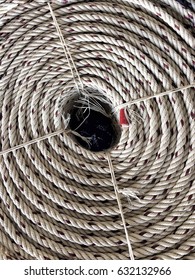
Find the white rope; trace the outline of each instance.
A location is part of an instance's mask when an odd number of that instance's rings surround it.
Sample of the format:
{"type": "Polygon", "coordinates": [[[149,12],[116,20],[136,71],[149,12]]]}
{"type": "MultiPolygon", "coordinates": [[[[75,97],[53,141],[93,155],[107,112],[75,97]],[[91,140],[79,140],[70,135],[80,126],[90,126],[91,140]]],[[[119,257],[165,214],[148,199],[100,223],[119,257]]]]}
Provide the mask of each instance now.
{"type": "MultiPolygon", "coordinates": [[[[39,141],[38,149],[30,146],[0,158],[0,241],[5,258],[28,259],[51,259],[120,260],[129,259],[130,251],[126,246],[130,238],[134,259],[194,259],[194,247],[195,237],[193,233],[195,213],[194,208],[194,145],[195,141],[194,120],[194,90],[189,88],[182,90],[181,85],[194,85],[194,44],[193,21],[195,14],[194,7],[183,7],[178,1],[164,0],[155,2],[150,0],[136,1],[101,0],[95,1],[68,0],[68,4],[56,5],[59,1],[54,0],[52,6],[56,17],[52,17],[46,1],[40,5],[40,1],[15,0],[17,7],[3,14],[0,20],[0,32],[3,39],[0,48],[1,55],[0,136],[2,150],[12,148],[32,135],[36,137],[50,131],[59,131],[63,121],[59,116],[64,113],[64,133],[58,137],[49,137],[47,141],[39,141]],[[126,118],[136,117],[143,121],[132,122],[126,129],[122,129],[120,141],[110,153],[111,163],[115,168],[112,179],[106,153],[94,153],[82,148],[66,135],[67,116],[72,100],[69,94],[79,90],[83,97],[87,97],[88,93],[83,94],[77,71],[84,85],[100,92],[114,107],[119,106],[115,111],[125,107],[126,118]],[[124,229],[111,179],[117,182],[117,188],[129,236],[124,234],[124,229]],[[164,89],[172,91],[173,84],[179,92],[170,98],[147,97],[164,89]],[[141,106],[131,106],[125,103],[137,101],[141,106]],[[50,25],[53,18],[55,29],[50,25]],[[61,35],[65,34],[65,44],[61,35]],[[66,54],[66,61],[61,55],[66,54]]],[[[5,5],[13,0],[1,0],[5,5]]]]}
{"type": "Polygon", "coordinates": [[[8,3],[10,4],[3,4],[5,5],[0,4],[0,15],[1,15],[8,12],[9,11],[17,7],[18,4],[12,3],[8,3]]]}

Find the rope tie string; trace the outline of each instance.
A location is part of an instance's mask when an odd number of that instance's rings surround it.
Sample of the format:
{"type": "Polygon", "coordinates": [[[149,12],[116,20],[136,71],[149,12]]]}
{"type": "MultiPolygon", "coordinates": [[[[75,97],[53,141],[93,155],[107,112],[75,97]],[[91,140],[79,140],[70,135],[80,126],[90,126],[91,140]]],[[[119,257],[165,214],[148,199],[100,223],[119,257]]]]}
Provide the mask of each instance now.
{"type": "Polygon", "coordinates": [[[55,26],[61,43],[62,45],[63,50],[68,63],[69,67],[71,71],[72,77],[74,81],[76,87],[78,91],[80,91],[80,87],[78,86],[81,86],[81,89],[84,89],[84,86],[81,79],[78,71],[71,54],[65,40],[59,25],[57,21],[56,17],[51,6],[49,2],[48,3],[49,9],[55,26]],[[79,85],[76,79],[77,76],[79,83],[79,85]],[[76,78],[75,76],[76,73],[76,78]],[[71,64],[72,62],[72,66],[71,64]],[[75,70],[75,74],[74,72],[75,70]]]}
{"type": "Polygon", "coordinates": [[[27,141],[23,143],[10,148],[3,151],[0,151],[0,156],[4,155],[17,150],[28,146],[34,144],[38,143],[39,142],[49,138],[60,134],[65,132],[64,128],[59,130],[45,135],[34,139],[29,141],[27,141]]]}
{"type": "Polygon", "coordinates": [[[113,107],[113,111],[119,110],[126,107],[130,105],[133,105],[141,102],[150,100],[156,98],[165,96],[171,94],[175,93],[179,93],[180,91],[195,87],[195,83],[194,83],[184,86],[173,89],[171,89],[167,91],[159,93],[156,93],[155,95],[143,97],[142,98],[138,98],[138,99],[127,102],[119,105],[114,108],[113,107]]]}
{"type": "Polygon", "coordinates": [[[114,170],[114,169],[111,158],[110,154],[106,154],[107,158],[111,175],[113,185],[117,201],[119,209],[119,210],[121,217],[124,229],[127,242],[129,253],[130,260],[134,260],[134,256],[132,246],[130,241],[128,232],[124,215],[121,201],[120,196],[120,191],[119,191],[115,175],[114,170]]]}

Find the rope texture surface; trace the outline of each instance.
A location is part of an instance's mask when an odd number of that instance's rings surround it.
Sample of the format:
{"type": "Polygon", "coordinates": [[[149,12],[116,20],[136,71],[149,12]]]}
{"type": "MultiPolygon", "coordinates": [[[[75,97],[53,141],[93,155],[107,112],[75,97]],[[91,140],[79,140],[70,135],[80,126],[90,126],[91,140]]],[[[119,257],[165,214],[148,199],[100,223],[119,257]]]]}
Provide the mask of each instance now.
{"type": "MultiPolygon", "coordinates": [[[[128,259],[128,248],[112,182],[107,160],[104,154],[93,153],[80,147],[64,132],[59,135],[7,154],[0,157],[0,257],[10,259],[128,259]]],[[[82,1],[52,1],[52,7],[84,85],[103,91],[114,107],[129,101],[193,83],[195,79],[195,41],[194,37],[195,15],[195,1],[158,0],[112,0],[82,1]]],[[[195,259],[195,174],[194,170],[195,156],[195,132],[194,117],[195,91],[192,87],[181,92],[139,103],[128,108],[130,116],[129,126],[123,128],[119,145],[110,153],[119,189],[130,188],[138,193],[139,200],[133,199],[121,198],[130,240],[133,248],[135,259],[195,259]]],[[[0,109],[0,150],[5,150],[19,144],[62,128],[61,115],[66,93],[74,87],[70,70],[61,45],[46,1],[1,0],[0,4],[16,3],[16,7],[1,15],[0,22],[1,52],[0,109]]]]}

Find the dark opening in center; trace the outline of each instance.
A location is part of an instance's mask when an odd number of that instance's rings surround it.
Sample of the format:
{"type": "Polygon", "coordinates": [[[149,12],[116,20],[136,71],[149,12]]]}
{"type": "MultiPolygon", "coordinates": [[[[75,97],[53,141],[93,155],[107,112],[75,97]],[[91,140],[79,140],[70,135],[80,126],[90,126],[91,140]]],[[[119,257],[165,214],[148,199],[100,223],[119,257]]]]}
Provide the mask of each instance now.
{"type": "MultiPolygon", "coordinates": [[[[80,103],[79,108],[74,106],[71,113],[71,117],[69,125],[70,129],[82,136],[75,136],[75,141],[83,147],[87,149],[92,151],[97,152],[103,151],[109,149],[114,146],[117,142],[120,134],[119,129],[117,129],[116,122],[115,118],[111,118],[111,117],[95,110],[88,108],[82,108],[80,103]]],[[[107,103],[104,108],[107,112],[109,111],[107,103]]]]}

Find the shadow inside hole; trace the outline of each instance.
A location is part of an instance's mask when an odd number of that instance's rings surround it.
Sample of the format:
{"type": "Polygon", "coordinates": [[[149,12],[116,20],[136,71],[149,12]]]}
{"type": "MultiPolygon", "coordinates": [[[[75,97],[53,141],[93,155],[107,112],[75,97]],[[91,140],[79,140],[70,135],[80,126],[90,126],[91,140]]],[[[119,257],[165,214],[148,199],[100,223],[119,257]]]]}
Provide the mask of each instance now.
{"type": "Polygon", "coordinates": [[[114,115],[111,115],[111,107],[106,103],[101,102],[98,100],[96,100],[96,104],[99,104],[104,110],[105,114],[89,107],[83,109],[82,102],[78,100],[74,101],[72,109],[70,113],[70,117],[69,128],[74,132],[75,132],[81,136],[74,135],[74,140],[85,149],[95,152],[99,152],[111,149],[118,144],[121,135],[121,131],[120,126],[117,121],[114,115]]]}

